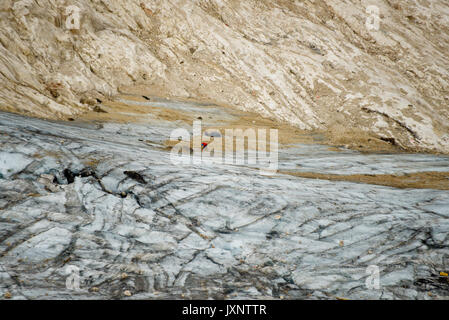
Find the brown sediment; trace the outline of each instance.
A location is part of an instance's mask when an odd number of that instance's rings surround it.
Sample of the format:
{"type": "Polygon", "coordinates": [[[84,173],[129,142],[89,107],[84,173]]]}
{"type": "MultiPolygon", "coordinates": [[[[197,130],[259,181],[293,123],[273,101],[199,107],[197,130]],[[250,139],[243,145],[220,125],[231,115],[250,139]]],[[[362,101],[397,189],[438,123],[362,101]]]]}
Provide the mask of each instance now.
{"type": "Polygon", "coordinates": [[[33,154],[32,157],[36,158],[37,159],[41,159],[48,156],[51,157],[58,159],[62,156],[61,155],[60,153],[55,151],[43,150],[44,151],[40,151],[33,154]]]}
{"type": "Polygon", "coordinates": [[[344,181],[378,185],[387,186],[404,189],[407,188],[426,189],[449,190],[449,172],[424,172],[410,173],[401,175],[387,174],[372,175],[364,174],[343,175],[333,174],[326,174],[310,172],[302,172],[280,171],[278,173],[311,179],[317,179],[335,181],[344,181]]]}
{"type": "Polygon", "coordinates": [[[397,143],[394,139],[388,139],[379,135],[361,130],[356,128],[349,128],[335,125],[330,127],[329,129],[324,132],[325,140],[327,145],[344,147],[348,149],[355,150],[366,153],[382,153],[389,152],[387,153],[417,152],[421,150],[415,149],[405,148],[397,143]]]}
{"type": "MultiPolygon", "coordinates": [[[[257,113],[248,111],[242,111],[231,105],[225,104],[210,99],[201,101],[201,105],[206,105],[220,107],[235,119],[231,121],[217,119],[217,125],[208,127],[217,129],[234,128],[254,128],[277,129],[279,133],[279,148],[286,148],[297,143],[327,145],[335,149],[333,151],[340,151],[346,149],[356,150],[365,153],[395,153],[412,152],[435,153],[429,150],[418,147],[403,146],[395,141],[387,140],[381,135],[356,128],[349,127],[342,125],[329,125],[326,130],[302,130],[290,124],[269,118],[264,117],[257,113]]],[[[147,101],[142,96],[143,91],[148,97],[155,92],[146,87],[128,87],[122,89],[122,98],[137,101],[147,101]]],[[[198,100],[191,98],[171,97],[174,101],[198,103],[198,100]]]]}
{"type": "Polygon", "coordinates": [[[331,126],[326,130],[302,130],[289,124],[266,118],[256,113],[239,110],[229,105],[220,104],[213,101],[200,102],[190,98],[174,98],[170,100],[158,97],[136,89],[128,93],[123,93],[111,100],[104,100],[100,107],[108,113],[89,111],[77,117],[79,120],[127,123],[149,123],[160,120],[167,121],[181,121],[191,126],[194,120],[198,119],[199,113],[186,110],[180,111],[165,107],[141,106],[118,101],[120,99],[142,102],[152,102],[169,101],[199,103],[206,108],[209,107],[220,108],[229,115],[228,119],[223,119],[212,115],[208,115],[205,109],[203,118],[208,120],[207,124],[203,121],[202,130],[215,129],[224,135],[224,129],[254,129],[257,133],[257,129],[267,129],[267,139],[269,143],[269,129],[277,129],[279,148],[286,148],[300,144],[317,144],[329,146],[332,151],[341,151],[347,149],[355,150],[364,153],[413,153],[417,152],[428,153],[437,153],[417,147],[412,148],[402,146],[393,139],[388,139],[377,134],[364,131],[360,129],[341,126],[331,126]],[[144,95],[150,98],[150,101],[144,98],[144,95]],[[210,122],[217,123],[211,126],[210,122]]]}
{"type": "MultiPolygon", "coordinates": [[[[366,133],[362,131],[351,131],[347,130],[343,133],[333,129],[326,131],[314,131],[302,130],[291,125],[263,117],[257,113],[241,111],[230,106],[219,105],[211,101],[209,106],[220,108],[226,111],[230,117],[226,120],[212,117],[208,119],[217,125],[203,124],[202,130],[215,129],[225,136],[225,129],[254,129],[257,133],[257,129],[266,129],[268,146],[269,144],[269,129],[277,129],[279,148],[285,148],[299,144],[315,144],[328,145],[335,151],[340,151],[342,147],[358,150],[364,152],[400,152],[405,150],[386,141],[381,140],[381,138],[366,133]]],[[[77,119],[91,121],[100,121],[147,123],[158,120],[173,121],[180,121],[192,125],[194,120],[198,119],[198,112],[180,111],[162,107],[148,107],[129,104],[115,100],[102,102],[101,108],[108,113],[102,113],[90,111],[83,114],[77,119]]],[[[141,94],[122,94],[118,98],[139,102],[149,102],[141,94]]],[[[175,99],[180,102],[196,102],[191,99],[175,99]]],[[[153,101],[158,101],[159,98],[146,94],[153,101]]],[[[202,103],[203,105],[208,106],[208,104],[202,103]]]]}
{"type": "Polygon", "coordinates": [[[102,160],[100,159],[91,158],[87,158],[82,161],[85,165],[90,167],[95,168],[99,165],[98,164],[102,162],[102,160]]]}
{"type": "MultiPolygon", "coordinates": [[[[102,113],[91,111],[85,113],[78,117],[79,120],[91,120],[107,122],[108,121],[122,123],[128,122],[135,123],[147,123],[155,120],[178,121],[191,122],[195,119],[193,115],[186,112],[180,112],[176,110],[160,107],[147,107],[129,104],[118,101],[104,101],[102,104],[102,109],[106,111],[106,113],[102,113]]],[[[135,101],[147,101],[143,98],[135,97],[132,99],[127,96],[127,99],[135,101]]]]}

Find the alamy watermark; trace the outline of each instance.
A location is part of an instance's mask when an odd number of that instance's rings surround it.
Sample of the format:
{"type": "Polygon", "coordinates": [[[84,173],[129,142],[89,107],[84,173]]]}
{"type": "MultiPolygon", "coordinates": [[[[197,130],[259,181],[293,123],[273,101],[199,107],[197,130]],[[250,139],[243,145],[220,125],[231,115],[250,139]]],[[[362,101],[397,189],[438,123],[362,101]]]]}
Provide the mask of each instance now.
{"type": "Polygon", "coordinates": [[[366,20],[365,25],[369,32],[370,31],[378,31],[380,27],[380,8],[374,5],[371,5],[366,8],[366,12],[368,16],[366,20]]]}
{"type": "Polygon", "coordinates": [[[371,265],[367,267],[366,272],[368,275],[365,282],[366,288],[370,290],[379,290],[380,288],[380,270],[378,266],[376,265],[371,265]]]}
{"type": "Polygon", "coordinates": [[[81,9],[75,5],[71,5],[71,6],[66,7],[65,13],[67,17],[65,21],[65,25],[68,30],[79,30],[80,28],[81,14],[81,9]]]}
{"type": "Polygon", "coordinates": [[[208,162],[211,163],[243,165],[255,165],[260,169],[260,173],[264,175],[277,173],[278,165],[278,129],[272,129],[256,128],[237,129],[229,128],[224,130],[224,139],[221,130],[207,130],[204,134],[202,131],[202,125],[201,121],[193,121],[193,135],[186,129],[180,128],[173,130],[170,136],[170,141],[175,142],[170,154],[170,159],[173,165],[186,164],[200,164],[208,162]],[[269,143],[266,142],[269,137],[269,143]]]}
{"type": "Polygon", "coordinates": [[[67,275],[66,282],[66,287],[68,290],[75,291],[80,291],[80,269],[76,266],[70,265],[66,267],[65,271],[68,276],[67,275]]]}

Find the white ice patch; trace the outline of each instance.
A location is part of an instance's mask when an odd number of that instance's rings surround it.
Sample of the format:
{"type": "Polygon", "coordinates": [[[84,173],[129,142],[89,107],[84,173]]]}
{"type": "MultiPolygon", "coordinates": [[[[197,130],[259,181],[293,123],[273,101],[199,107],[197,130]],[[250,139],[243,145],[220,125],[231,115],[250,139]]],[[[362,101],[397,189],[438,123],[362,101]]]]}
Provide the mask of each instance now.
{"type": "Polygon", "coordinates": [[[33,160],[21,154],[17,153],[12,153],[0,152],[0,173],[4,178],[8,178],[14,174],[19,172],[26,168],[33,160]]]}
{"type": "Polygon", "coordinates": [[[45,260],[54,258],[63,251],[66,246],[70,243],[71,237],[71,232],[62,228],[56,227],[31,238],[20,245],[7,254],[11,257],[13,256],[24,259],[31,262],[40,262],[45,260]]]}

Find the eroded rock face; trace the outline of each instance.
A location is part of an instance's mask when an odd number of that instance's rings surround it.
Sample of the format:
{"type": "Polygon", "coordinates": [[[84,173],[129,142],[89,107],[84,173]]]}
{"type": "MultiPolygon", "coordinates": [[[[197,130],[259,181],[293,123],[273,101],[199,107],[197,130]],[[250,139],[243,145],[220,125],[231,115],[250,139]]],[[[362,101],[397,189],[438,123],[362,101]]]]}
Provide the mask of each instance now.
{"type": "Polygon", "coordinates": [[[50,118],[63,118],[92,108],[88,100],[116,94],[119,87],[144,85],[156,94],[214,100],[292,123],[303,129],[325,129],[344,135],[347,128],[356,128],[380,134],[400,145],[449,152],[448,117],[449,6],[445,0],[425,1],[387,1],[383,3],[364,1],[208,1],[76,0],[15,1],[5,0],[0,5],[0,107],[4,109],[50,118]],[[369,5],[379,6],[379,31],[367,29],[366,22],[370,15],[366,10],[369,5]],[[76,22],[77,12],[73,7],[79,8],[79,30],[76,22]]]}

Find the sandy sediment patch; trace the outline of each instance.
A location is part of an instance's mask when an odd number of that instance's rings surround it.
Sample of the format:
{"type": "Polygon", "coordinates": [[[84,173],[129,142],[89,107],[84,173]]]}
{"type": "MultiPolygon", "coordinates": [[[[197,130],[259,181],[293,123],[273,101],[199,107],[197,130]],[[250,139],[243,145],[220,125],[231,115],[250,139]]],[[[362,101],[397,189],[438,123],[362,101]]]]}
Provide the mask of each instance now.
{"type": "MultiPolygon", "coordinates": [[[[404,149],[393,141],[385,139],[377,135],[354,129],[331,128],[327,130],[302,130],[292,125],[264,117],[256,113],[238,110],[227,105],[217,104],[213,102],[196,102],[191,99],[184,99],[168,100],[149,95],[132,93],[133,94],[122,94],[114,99],[105,101],[100,105],[101,111],[89,111],[81,115],[78,119],[90,121],[150,123],[154,121],[180,121],[191,126],[195,120],[204,119],[202,126],[203,133],[209,130],[218,131],[224,138],[227,129],[235,130],[240,129],[244,132],[249,129],[257,133],[261,129],[265,129],[268,146],[270,142],[270,129],[275,129],[278,133],[279,148],[285,148],[299,144],[317,144],[328,145],[336,151],[341,147],[366,152],[412,152],[421,150],[404,149]],[[203,113],[190,110],[181,110],[167,107],[141,105],[122,102],[126,100],[145,103],[167,101],[167,103],[188,102],[205,108],[203,113]],[[209,114],[207,108],[212,107],[218,109],[227,117],[221,117],[216,114],[209,114]]],[[[174,145],[168,142],[167,147],[174,145]]],[[[246,140],[245,146],[249,146],[246,140]]]]}
{"type": "Polygon", "coordinates": [[[317,179],[335,181],[344,181],[361,183],[387,186],[404,189],[408,188],[423,189],[428,189],[449,190],[449,172],[421,172],[398,175],[390,174],[371,175],[365,174],[344,175],[332,174],[325,174],[310,172],[302,172],[280,171],[279,173],[310,179],[317,179]]]}

